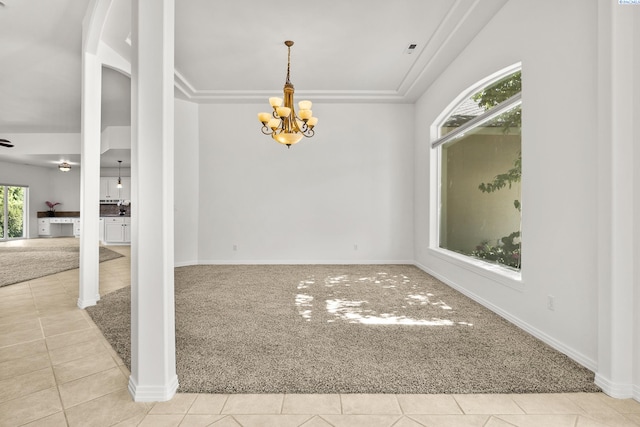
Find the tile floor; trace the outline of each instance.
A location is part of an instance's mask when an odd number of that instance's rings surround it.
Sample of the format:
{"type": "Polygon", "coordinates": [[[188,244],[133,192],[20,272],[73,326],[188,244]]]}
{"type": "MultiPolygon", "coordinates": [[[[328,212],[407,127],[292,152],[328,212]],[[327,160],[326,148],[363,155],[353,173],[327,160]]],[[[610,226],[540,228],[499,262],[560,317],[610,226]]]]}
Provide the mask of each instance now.
{"type": "MultiPolygon", "coordinates": [[[[178,394],[170,402],[154,403],[133,403],[127,391],[128,371],[86,313],[76,307],[78,291],[78,269],[0,288],[0,426],[138,426],[161,427],[180,426],[251,427],[255,426],[354,427],[487,426],[567,426],[576,427],[599,426],[640,426],[640,403],[633,400],[616,400],[601,394],[467,395],[298,395],[294,394],[236,395],[178,394]]],[[[126,257],[102,263],[100,269],[101,295],[129,284],[130,247],[110,247],[126,257]]],[[[78,245],[77,239],[37,239],[0,243],[0,245],[78,245]]]]}

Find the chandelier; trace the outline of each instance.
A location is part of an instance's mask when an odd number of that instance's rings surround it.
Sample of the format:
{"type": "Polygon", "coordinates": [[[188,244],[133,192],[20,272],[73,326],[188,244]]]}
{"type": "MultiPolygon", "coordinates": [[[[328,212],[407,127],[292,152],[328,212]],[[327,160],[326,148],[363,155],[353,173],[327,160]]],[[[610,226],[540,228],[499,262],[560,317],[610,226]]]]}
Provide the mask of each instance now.
{"type": "Polygon", "coordinates": [[[293,98],[294,92],[294,87],[290,80],[290,51],[294,41],[285,41],[284,43],[288,49],[288,60],[286,80],[284,87],[284,106],[282,98],[276,97],[269,98],[269,102],[273,109],[272,113],[260,112],[257,117],[262,124],[262,134],[269,135],[276,141],[289,147],[298,142],[304,137],[311,137],[315,134],[313,128],[317,124],[318,118],[312,116],[312,102],[307,100],[298,102],[299,111],[297,115],[295,111],[293,98]]]}
{"type": "Polygon", "coordinates": [[[58,165],[59,170],[63,172],[67,172],[71,170],[71,166],[68,162],[64,162],[58,165]]]}

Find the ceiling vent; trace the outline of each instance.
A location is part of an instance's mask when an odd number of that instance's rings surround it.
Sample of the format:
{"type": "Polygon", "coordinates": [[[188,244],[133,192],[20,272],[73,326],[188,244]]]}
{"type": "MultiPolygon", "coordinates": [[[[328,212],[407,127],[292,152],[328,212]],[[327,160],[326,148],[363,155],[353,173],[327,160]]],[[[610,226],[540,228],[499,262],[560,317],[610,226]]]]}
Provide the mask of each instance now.
{"type": "Polygon", "coordinates": [[[413,44],[413,43],[408,45],[405,51],[406,54],[412,54],[415,50],[417,46],[417,44],[413,44]]]}

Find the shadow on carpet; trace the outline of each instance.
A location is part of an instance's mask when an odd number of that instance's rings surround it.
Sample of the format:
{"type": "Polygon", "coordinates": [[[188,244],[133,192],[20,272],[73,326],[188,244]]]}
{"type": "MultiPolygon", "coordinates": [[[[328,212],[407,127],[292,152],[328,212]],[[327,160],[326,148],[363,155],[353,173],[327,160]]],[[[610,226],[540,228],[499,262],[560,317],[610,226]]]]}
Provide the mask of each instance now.
{"type": "MultiPolygon", "coordinates": [[[[530,393],[597,392],[593,373],[475,302],[415,267],[404,265],[320,265],[294,266],[270,265],[210,266],[176,267],[175,278],[177,371],[181,392],[230,393],[530,393]]],[[[130,368],[130,287],[106,295],[87,311],[126,364],[130,368]]]]}
{"type": "MultiPolygon", "coordinates": [[[[50,275],[79,267],[79,247],[0,247],[0,287],[22,282],[50,275]]],[[[104,247],[99,247],[99,262],[102,262],[122,257],[123,255],[104,247]]]]}

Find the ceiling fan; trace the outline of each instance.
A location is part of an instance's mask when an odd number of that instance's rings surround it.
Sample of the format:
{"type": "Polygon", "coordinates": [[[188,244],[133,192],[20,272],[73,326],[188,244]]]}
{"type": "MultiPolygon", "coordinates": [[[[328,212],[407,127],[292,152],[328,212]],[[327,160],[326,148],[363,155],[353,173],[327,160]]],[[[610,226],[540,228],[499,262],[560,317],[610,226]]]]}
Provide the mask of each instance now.
{"type": "Polygon", "coordinates": [[[7,147],[9,148],[14,147],[14,144],[9,141],[10,140],[0,138],[0,146],[7,147]]]}

